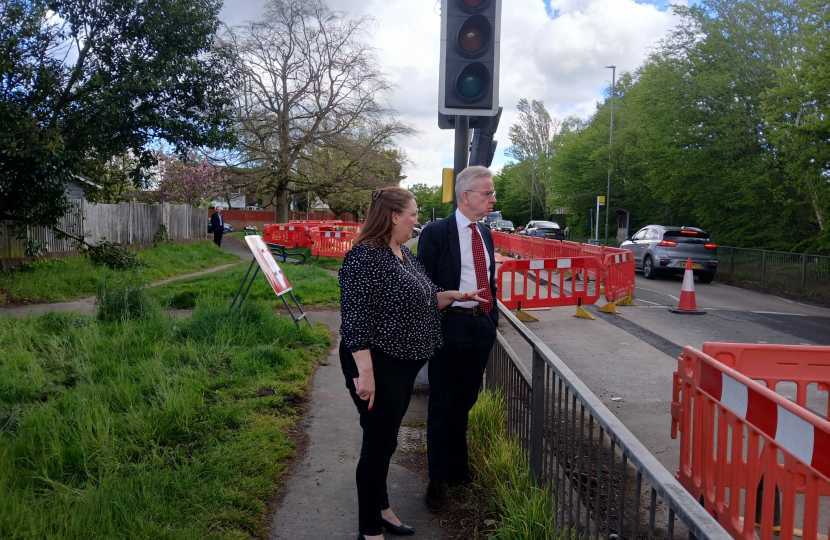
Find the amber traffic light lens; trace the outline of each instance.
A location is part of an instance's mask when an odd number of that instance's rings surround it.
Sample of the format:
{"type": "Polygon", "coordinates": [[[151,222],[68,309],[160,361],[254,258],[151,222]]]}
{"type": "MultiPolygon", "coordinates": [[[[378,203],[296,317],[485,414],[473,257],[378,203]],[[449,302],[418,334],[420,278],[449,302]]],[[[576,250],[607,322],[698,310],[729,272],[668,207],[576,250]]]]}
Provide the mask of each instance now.
{"type": "Polygon", "coordinates": [[[474,28],[468,28],[466,29],[462,29],[459,36],[459,44],[462,49],[463,50],[468,53],[474,53],[481,49],[483,42],[483,38],[481,30],[474,28]]]}
{"type": "Polygon", "coordinates": [[[470,57],[476,57],[486,49],[492,35],[491,28],[489,21],[481,15],[474,15],[466,20],[460,28],[457,37],[457,42],[460,52],[470,57]]]}

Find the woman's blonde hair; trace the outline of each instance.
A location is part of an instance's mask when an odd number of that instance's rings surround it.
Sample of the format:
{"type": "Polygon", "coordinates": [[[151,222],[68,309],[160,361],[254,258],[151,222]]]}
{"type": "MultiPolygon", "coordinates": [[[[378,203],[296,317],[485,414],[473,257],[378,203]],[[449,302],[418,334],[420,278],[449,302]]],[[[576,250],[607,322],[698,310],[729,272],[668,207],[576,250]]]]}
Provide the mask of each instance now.
{"type": "Polygon", "coordinates": [[[414,195],[405,189],[398,187],[387,187],[382,189],[373,191],[372,198],[361,233],[355,241],[355,245],[360,244],[369,244],[376,247],[387,246],[390,242],[393,226],[392,213],[403,213],[410,201],[415,200],[414,195]]]}

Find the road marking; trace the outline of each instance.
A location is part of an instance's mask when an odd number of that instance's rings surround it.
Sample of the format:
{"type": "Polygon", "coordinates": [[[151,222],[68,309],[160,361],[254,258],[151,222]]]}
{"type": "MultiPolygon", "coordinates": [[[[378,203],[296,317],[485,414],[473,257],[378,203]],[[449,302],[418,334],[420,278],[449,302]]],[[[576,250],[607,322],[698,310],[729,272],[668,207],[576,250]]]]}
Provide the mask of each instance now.
{"type": "Polygon", "coordinates": [[[783,312],[761,311],[752,311],[749,313],[760,314],[782,315],[795,316],[804,316],[806,317],[810,315],[805,314],[789,313],[783,312]]]}
{"type": "Polygon", "coordinates": [[[637,301],[649,304],[661,306],[661,304],[654,302],[652,302],[638,298],[637,297],[637,301]]]}

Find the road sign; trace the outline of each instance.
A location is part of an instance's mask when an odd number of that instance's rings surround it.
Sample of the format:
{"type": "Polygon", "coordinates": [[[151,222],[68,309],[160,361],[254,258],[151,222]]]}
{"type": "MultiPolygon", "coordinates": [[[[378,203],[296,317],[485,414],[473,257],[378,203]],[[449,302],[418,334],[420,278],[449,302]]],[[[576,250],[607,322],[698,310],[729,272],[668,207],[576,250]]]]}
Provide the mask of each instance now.
{"type": "Polygon", "coordinates": [[[443,190],[442,195],[442,203],[449,203],[453,202],[454,196],[454,168],[444,168],[442,171],[442,186],[443,190]]]}
{"type": "Polygon", "coordinates": [[[441,11],[441,50],[439,80],[439,112],[445,115],[493,116],[498,113],[499,50],[500,34],[501,0],[444,0],[441,11]]]}

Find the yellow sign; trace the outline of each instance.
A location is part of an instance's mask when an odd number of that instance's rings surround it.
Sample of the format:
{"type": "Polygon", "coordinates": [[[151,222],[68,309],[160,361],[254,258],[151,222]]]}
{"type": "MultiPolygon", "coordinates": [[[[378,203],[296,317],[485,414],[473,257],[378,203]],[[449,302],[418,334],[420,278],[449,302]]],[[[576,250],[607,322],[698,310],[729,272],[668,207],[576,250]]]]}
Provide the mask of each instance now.
{"type": "Polygon", "coordinates": [[[454,196],[453,184],[454,182],[454,169],[450,168],[444,168],[442,171],[442,180],[443,190],[442,203],[449,203],[453,202],[454,196]]]}
{"type": "Polygon", "coordinates": [[[599,203],[601,204],[605,204],[605,196],[599,196],[599,203]]]}

